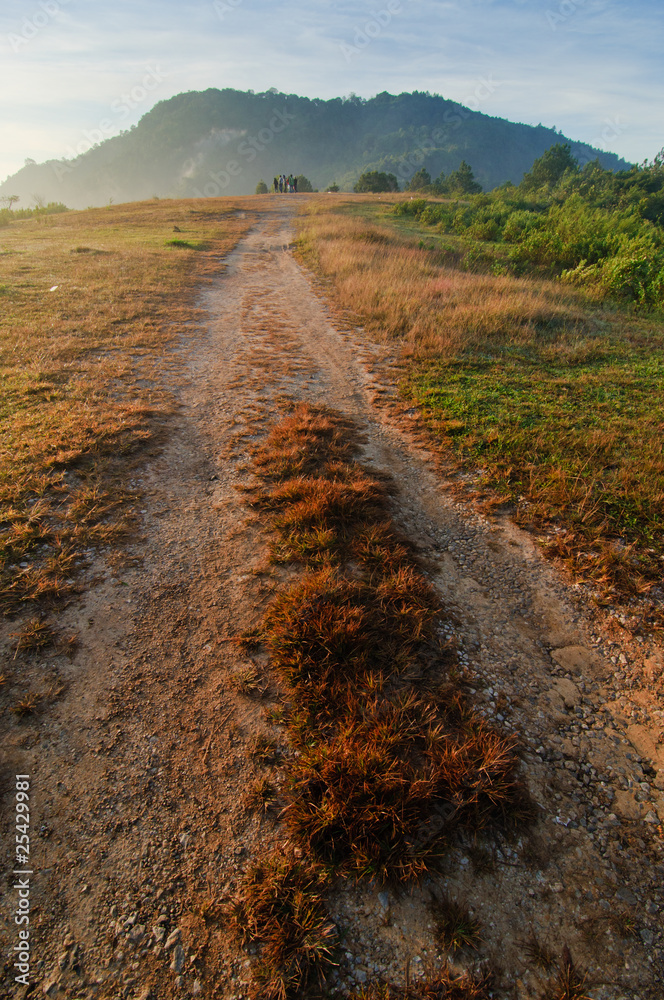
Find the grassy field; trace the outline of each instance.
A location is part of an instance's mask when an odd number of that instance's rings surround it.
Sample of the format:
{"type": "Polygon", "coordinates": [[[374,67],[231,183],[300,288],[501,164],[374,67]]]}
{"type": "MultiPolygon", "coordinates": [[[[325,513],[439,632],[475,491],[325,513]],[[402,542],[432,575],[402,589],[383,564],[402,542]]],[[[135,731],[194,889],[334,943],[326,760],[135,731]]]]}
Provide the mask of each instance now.
{"type": "Polygon", "coordinates": [[[351,321],[361,323],[377,340],[397,342],[403,361],[402,395],[420,406],[423,417],[444,452],[473,475],[474,491],[490,502],[509,505],[518,522],[542,533],[548,553],[565,558],[579,579],[587,581],[604,603],[649,594],[656,599],[664,565],[664,398],[661,389],[664,372],[664,321],[659,314],[639,314],[556,281],[492,273],[490,252],[457,235],[439,234],[408,216],[393,215],[394,195],[356,199],[329,197],[312,203],[300,223],[300,255],[324,280],[334,301],[351,321]]]}
{"type": "MultiPolygon", "coordinates": [[[[73,588],[72,571],[85,557],[86,550],[112,542],[128,525],[134,496],[126,490],[127,460],[155,440],[172,404],[157,367],[166,344],[185,331],[194,309],[194,291],[206,274],[220,271],[220,261],[251,223],[250,213],[237,211],[239,204],[227,199],[201,202],[157,201],[19,220],[0,228],[0,416],[3,442],[0,451],[0,589],[5,610],[13,612],[37,600],[54,600],[73,588]],[[124,462],[125,486],[120,486],[116,472],[124,462]]],[[[40,642],[40,630],[36,628],[22,640],[40,642]]]]}

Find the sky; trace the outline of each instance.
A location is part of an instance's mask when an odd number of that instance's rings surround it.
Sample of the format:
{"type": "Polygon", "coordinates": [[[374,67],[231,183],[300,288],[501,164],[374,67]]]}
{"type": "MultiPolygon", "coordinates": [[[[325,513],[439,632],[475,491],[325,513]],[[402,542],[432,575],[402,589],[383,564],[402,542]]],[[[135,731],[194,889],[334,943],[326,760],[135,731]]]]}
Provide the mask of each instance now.
{"type": "Polygon", "coordinates": [[[21,168],[26,160],[69,157],[134,124],[156,103],[183,91],[229,87],[260,92],[273,88],[286,93],[325,98],[355,94],[368,98],[380,92],[429,91],[496,117],[557,128],[566,135],[637,162],[653,158],[664,145],[664,20],[660,0],[456,0],[288,0],[2,0],[0,15],[0,181],[21,168]]]}

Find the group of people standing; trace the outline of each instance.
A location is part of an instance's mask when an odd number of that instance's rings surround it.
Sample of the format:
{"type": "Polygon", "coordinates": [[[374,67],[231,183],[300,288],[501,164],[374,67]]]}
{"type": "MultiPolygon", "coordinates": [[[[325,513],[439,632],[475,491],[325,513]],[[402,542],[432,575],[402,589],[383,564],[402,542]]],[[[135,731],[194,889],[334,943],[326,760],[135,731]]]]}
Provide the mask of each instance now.
{"type": "Polygon", "coordinates": [[[292,175],[282,175],[274,178],[273,185],[274,193],[297,193],[297,177],[292,175]]]}

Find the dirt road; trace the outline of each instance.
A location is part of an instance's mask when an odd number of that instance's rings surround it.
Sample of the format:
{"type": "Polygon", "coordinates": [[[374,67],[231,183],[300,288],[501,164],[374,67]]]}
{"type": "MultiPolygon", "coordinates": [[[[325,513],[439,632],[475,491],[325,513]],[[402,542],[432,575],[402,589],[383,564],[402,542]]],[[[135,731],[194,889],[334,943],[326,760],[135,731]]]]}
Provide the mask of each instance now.
{"type": "MultiPolygon", "coordinates": [[[[662,652],[651,640],[630,637],[583,605],[571,584],[542,560],[532,539],[504,520],[490,521],[446,495],[431,457],[391,415],[393,356],[355,332],[340,332],[291,251],[293,204],[274,201],[201,299],[209,318],[163,360],[162,376],[180,401],[163,450],[132,471],[140,528],[119,561],[111,552],[91,552],[82,598],[63,612],[61,627],[80,634],[80,647],[72,659],[46,654],[25,664],[53,693],[52,703],[41,715],[9,719],[3,752],[3,830],[11,834],[14,774],[31,775],[31,987],[14,983],[13,957],[6,958],[2,996],[137,997],[239,997],[246,994],[254,956],[241,953],[226,934],[218,910],[250,857],[285,838],[273,813],[252,807],[247,790],[267,770],[251,752],[257,734],[280,734],[265,713],[280,695],[263,656],[246,657],[229,638],[251,629],[290,569],[269,566],[265,537],[237,488],[248,482],[247,450],[292,399],[326,404],[353,418],[366,439],[363,460],[393,477],[393,518],[411,538],[441,598],[464,661],[479,674],[475,696],[487,715],[524,737],[526,778],[542,815],[534,832],[481,858],[459,848],[441,879],[403,895],[379,885],[342,886],[330,902],[334,918],[346,932],[336,982],[345,988],[380,976],[400,984],[442,960],[427,904],[441,888],[472,907],[483,927],[480,952],[455,956],[461,966],[489,958],[503,970],[502,996],[538,997],[547,974],[534,940],[557,957],[566,943],[589,974],[596,998],[662,998],[664,884],[663,843],[662,652]]],[[[9,838],[4,840],[2,947],[8,957],[17,939],[15,884],[9,838]]],[[[277,766],[270,771],[277,785],[284,775],[277,766]]]]}

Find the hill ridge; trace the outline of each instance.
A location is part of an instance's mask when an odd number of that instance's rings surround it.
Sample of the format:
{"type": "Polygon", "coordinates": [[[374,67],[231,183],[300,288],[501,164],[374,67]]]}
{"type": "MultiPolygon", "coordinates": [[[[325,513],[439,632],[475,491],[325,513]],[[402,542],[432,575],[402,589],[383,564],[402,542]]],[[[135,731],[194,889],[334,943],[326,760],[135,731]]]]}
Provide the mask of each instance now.
{"type": "Polygon", "coordinates": [[[63,202],[74,208],[155,197],[198,197],[252,193],[259,180],[270,182],[274,174],[293,172],[306,175],[316,188],[324,189],[333,182],[349,191],[363,170],[376,169],[394,173],[402,185],[422,166],[434,176],[456,170],[463,159],[471,164],[478,180],[488,190],[507,181],[518,183],[537,157],[556,142],[567,141],[581,164],[597,158],[606,167],[617,171],[630,165],[616,155],[563,136],[556,129],[517,123],[485,114],[438,95],[417,91],[395,95],[383,92],[370,99],[355,97],[321,99],[281,93],[273,89],[257,94],[232,88],[184,92],[156,103],[133,128],[104,140],[101,128],[84,130],[73,157],[27,164],[0,185],[0,196],[19,195],[23,206],[37,199],[63,202]]]}

